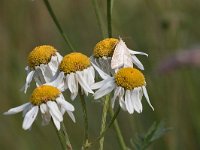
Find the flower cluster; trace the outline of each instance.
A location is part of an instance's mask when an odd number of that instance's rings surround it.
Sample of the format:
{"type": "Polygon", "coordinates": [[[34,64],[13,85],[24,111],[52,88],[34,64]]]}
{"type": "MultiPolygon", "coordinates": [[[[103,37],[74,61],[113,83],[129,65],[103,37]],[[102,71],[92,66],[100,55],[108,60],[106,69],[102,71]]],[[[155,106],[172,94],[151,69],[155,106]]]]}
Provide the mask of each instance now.
{"type": "Polygon", "coordinates": [[[36,118],[39,111],[41,112],[42,120],[42,124],[45,125],[52,119],[57,129],[60,130],[60,124],[63,120],[63,116],[65,111],[75,123],[75,118],[72,112],[75,110],[74,106],[65,99],[62,93],[67,90],[71,93],[70,99],[74,100],[77,96],[79,92],[88,96],[89,93],[94,95],[94,99],[99,99],[109,93],[114,92],[111,102],[112,107],[114,107],[115,101],[118,99],[120,107],[131,114],[135,112],[142,113],[142,104],[141,102],[143,94],[152,109],[153,109],[148,96],[146,88],[146,83],[145,78],[141,71],[139,71],[144,69],[143,65],[135,55],[139,54],[148,56],[146,53],[130,50],[122,39],[108,38],[97,43],[94,48],[93,55],[90,57],[78,52],[73,52],[62,57],[54,47],[47,45],[39,46],[33,49],[28,56],[28,65],[25,69],[27,73],[26,81],[24,86],[22,89],[25,93],[33,80],[35,81],[36,87],[30,97],[30,101],[20,106],[10,109],[6,112],[4,114],[8,115],[23,112],[24,120],[22,126],[24,130],[29,129],[36,118]],[[100,82],[95,82],[95,70],[102,79],[100,82]],[[139,70],[134,67],[137,67],[141,70],[139,70]]]}

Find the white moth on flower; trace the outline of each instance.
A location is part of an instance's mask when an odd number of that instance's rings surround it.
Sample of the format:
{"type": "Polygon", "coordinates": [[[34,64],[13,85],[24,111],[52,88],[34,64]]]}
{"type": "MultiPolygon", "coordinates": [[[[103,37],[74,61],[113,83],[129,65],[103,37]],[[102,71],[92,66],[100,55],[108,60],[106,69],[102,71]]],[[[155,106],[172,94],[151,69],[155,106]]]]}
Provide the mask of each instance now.
{"type": "Polygon", "coordinates": [[[106,95],[114,90],[114,95],[111,100],[111,104],[113,108],[115,103],[115,102],[118,97],[120,107],[124,110],[130,112],[128,113],[133,114],[136,110],[136,112],[141,113],[143,108],[141,102],[143,94],[151,108],[154,110],[154,109],[150,102],[148,94],[146,88],[146,84],[144,76],[138,69],[128,67],[126,68],[122,68],[118,70],[114,76],[115,77],[110,77],[110,76],[106,78],[102,81],[96,83],[92,85],[92,89],[98,89],[94,94],[94,99],[98,99],[106,95]]]}
{"type": "Polygon", "coordinates": [[[52,118],[57,130],[60,130],[60,122],[62,122],[64,113],[67,112],[71,119],[75,122],[75,118],[72,112],[74,111],[74,106],[68,102],[67,102],[59,89],[51,85],[46,84],[38,87],[34,90],[31,96],[30,101],[20,106],[13,108],[9,109],[8,111],[3,114],[7,115],[16,114],[16,113],[23,112],[23,116],[24,118],[23,122],[22,127],[24,130],[30,129],[32,125],[38,114],[39,110],[40,110],[42,118],[42,124],[44,125],[48,124],[52,116],[52,118]]]}
{"type": "Polygon", "coordinates": [[[62,59],[62,57],[57,51],[55,48],[49,45],[43,45],[35,48],[29,53],[28,60],[28,65],[25,69],[27,73],[26,82],[22,90],[26,93],[28,87],[29,87],[32,80],[33,78],[35,81],[37,86],[50,82],[57,71],[59,65],[62,59]]]}
{"type": "Polygon", "coordinates": [[[94,49],[93,56],[91,56],[91,61],[97,66],[102,69],[106,73],[111,75],[119,69],[123,67],[132,67],[134,63],[139,69],[144,70],[144,68],[142,64],[139,60],[135,55],[137,54],[144,55],[148,56],[149,55],[143,52],[134,51],[128,48],[125,43],[120,37],[119,40],[114,38],[107,38],[97,43],[94,49]]]}
{"type": "Polygon", "coordinates": [[[85,55],[81,53],[73,52],[75,53],[71,53],[65,56],[64,57],[59,66],[59,70],[55,77],[54,83],[58,83],[64,92],[64,90],[69,89],[71,94],[71,98],[73,101],[76,97],[78,93],[79,89],[87,95],[89,94],[87,93],[92,93],[93,95],[93,92],[90,87],[94,82],[95,76],[95,72],[93,67],[91,63],[89,58],[85,55]]]}

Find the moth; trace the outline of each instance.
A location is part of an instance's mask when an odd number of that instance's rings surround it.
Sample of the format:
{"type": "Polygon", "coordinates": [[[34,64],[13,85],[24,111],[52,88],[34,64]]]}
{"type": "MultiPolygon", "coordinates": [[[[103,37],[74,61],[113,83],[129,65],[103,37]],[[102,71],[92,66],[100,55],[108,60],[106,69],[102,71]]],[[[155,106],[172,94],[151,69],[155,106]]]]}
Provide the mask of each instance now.
{"type": "Polygon", "coordinates": [[[113,69],[117,69],[123,67],[133,67],[132,58],[131,54],[130,54],[129,50],[124,41],[120,38],[118,43],[115,48],[114,51],[111,61],[111,68],[113,69]]]}

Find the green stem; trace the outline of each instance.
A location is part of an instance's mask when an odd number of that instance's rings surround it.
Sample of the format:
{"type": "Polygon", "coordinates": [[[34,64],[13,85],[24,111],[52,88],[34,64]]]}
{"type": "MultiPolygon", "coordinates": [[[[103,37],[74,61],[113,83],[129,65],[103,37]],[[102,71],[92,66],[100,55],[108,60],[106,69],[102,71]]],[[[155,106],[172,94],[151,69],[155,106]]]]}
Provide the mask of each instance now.
{"type": "Polygon", "coordinates": [[[103,39],[104,37],[105,39],[106,35],[103,24],[102,18],[99,7],[97,0],[92,0],[92,2],[96,16],[98,25],[100,29],[103,39]]]}
{"type": "Polygon", "coordinates": [[[84,139],[83,148],[84,150],[87,149],[88,145],[89,141],[88,143],[88,122],[87,111],[86,104],[84,96],[81,92],[81,90],[79,90],[80,100],[83,111],[83,113],[85,128],[84,139]]]}
{"type": "MultiPolygon", "coordinates": [[[[121,132],[117,121],[116,119],[114,122],[114,128],[118,138],[118,140],[122,150],[127,150],[127,147],[125,143],[121,132]]],[[[115,115],[113,111],[112,107],[110,107],[109,110],[111,117],[114,117],[115,115]]]]}
{"type": "Polygon", "coordinates": [[[120,111],[120,105],[112,116],[112,119],[110,121],[108,125],[102,133],[97,139],[96,141],[98,141],[103,138],[108,129],[110,129],[110,128],[113,124],[120,111]]]}
{"type": "Polygon", "coordinates": [[[63,122],[61,122],[61,131],[62,131],[64,135],[65,141],[64,140],[66,147],[67,145],[66,149],[67,147],[67,150],[72,150],[72,146],[69,139],[65,126],[63,122]]]}
{"type": "MultiPolygon", "coordinates": [[[[109,95],[106,95],[103,106],[102,121],[100,135],[103,133],[106,127],[106,119],[109,106],[109,101],[110,103],[109,99],[109,95]]],[[[103,150],[104,138],[105,137],[102,137],[99,142],[100,146],[99,150],[103,150]]]]}
{"type": "Polygon", "coordinates": [[[108,36],[110,39],[112,36],[112,14],[113,0],[107,0],[107,22],[108,36]]]}
{"type": "Polygon", "coordinates": [[[63,150],[72,150],[72,147],[69,140],[67,133],[65,129],[65,127],[63,123],[64,122],[61,122],[61,126],[60,130],[57,130],[57,129],[52,119],[51,120],[53,124],[57,134],[59,138],[59,140],[63,150]]]}
{"type": "Polygon", "coordinates": [[[75,50],[70,41],[67,35],[66,35],[61,27],[59,22],[58,19],[57,19],[55,14],[48,0],[43,0],[46,6],[48,11],[54,22],[60,33],[64,40],[67,45],[68,47],[69,45],[69,47],[72,51],[76,51],[75,50]]]}

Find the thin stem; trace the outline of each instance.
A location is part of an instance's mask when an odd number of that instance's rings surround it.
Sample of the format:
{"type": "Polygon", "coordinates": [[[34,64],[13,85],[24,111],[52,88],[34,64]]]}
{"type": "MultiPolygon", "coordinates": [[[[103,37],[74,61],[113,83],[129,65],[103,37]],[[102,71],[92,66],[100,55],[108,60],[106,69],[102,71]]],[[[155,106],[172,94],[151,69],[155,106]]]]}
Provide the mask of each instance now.
{"type": "Polygon", "coordinates": [[[99,7],[97,0],[92,0],[92,2],[96,16],[98,25],[100,29],[103,39],[104,37],[105,39],[106,35],[103,24],[102,18],[99,7]]]}
{"type": "Polygon", "coordinates": [[[65,126],[63,122],[61,122],[61,130],[63,133],[65,140],[64,138],[65,142],[64,140],[66,147],[67,145],[67,150],[72,150],[72,146],[69,139],[65,126]]]}
{"type": "Polygon", "coordinates": [[[84,122],[85,128],[84,138],[83,149],[87,149],[88,145],[88,122],[87,111],[86,104],[84,96],[81,92],[81,90],[79,90],[80,100],[83,111],[84,122]]]}
{"type": "Polygon", "coordinates": [[[110,121],[108,125],[102,133],[97,139],[96,141],[98,141],[102,138],[103,138],[108,129],[112,126],[114,122],[120,111],[120,106],[119,106],[113,115],[111,120],[110,121]]]}
{"type": "Polygon", "coordinates": [[[58,19],[57,19],[55,14],[48,0],[43,0],[46,6],[48,11],[54,22],[60,33],[64,40],[67,45],[68,47],[69,45],[69,47],[73,52],[75,50],[70,41],[67,35],[66,35],[61,27],[59,22],[58,19]]]}
{"type": "Polygon", "coordinates": [[[61,144],[63,150],[72,150],[72,146],[71,146],[69,138],[64,124],[63,122],[60,123],[61,125],[60,131],[59,129],[58,131],[52,119],[51,120],[53,124],[57,134],[59,138],[59,140],[61,144]]]}
{"type": "MultiPolygon", "coordinates": [[[[122,150],[127,150],[127,147],[125,143],[121,132],[117,121],[116,119],[114,122],[114,128],[118,138],[118,140],[122,150]]],[[[110,106],[109,110],[110,114],[112,117],[115,116],[115,115],[112,108],[110,106]]]]}
{"type": "MultiPolygon", "coordinates": [[[[109,95],[106,95],[103,106],[102,121],[100,135],[103,133],[106,127],[106,122],[107,114],[109,106],[109,101],[110,103],[109,98],[110,100],[109,95]]],[[[105,137],[102,137],[99,142],[100,146],[99,150],[103,150],[104,138],[105,137]]]]}
{"type": "Polygon", "coordinates": [[[112,14],[113,0],[107,0],[107,22],[108,36],[110,39],[112,36],[112,14]]]}

